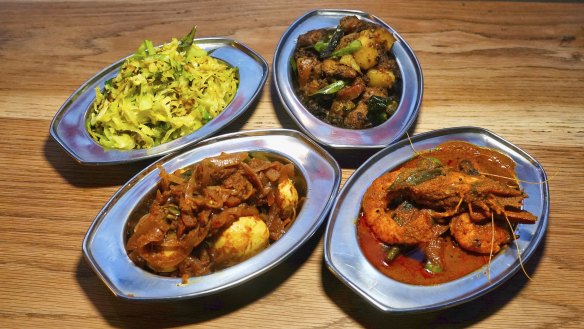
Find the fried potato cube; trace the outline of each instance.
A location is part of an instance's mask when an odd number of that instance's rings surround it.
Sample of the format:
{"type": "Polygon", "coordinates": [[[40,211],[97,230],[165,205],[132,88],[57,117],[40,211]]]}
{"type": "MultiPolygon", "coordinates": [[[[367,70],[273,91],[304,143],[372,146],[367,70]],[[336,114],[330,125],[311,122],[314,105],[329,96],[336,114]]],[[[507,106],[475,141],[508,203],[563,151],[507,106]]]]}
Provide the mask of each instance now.
{"type": "Polygon", "coordinates": [[[371,69],[365,74],[369,80],[368,86],[372,87],[391,88],[395,82],[395,78],[394,74],[390,71],[384,71],[376,69],[371,69]]]}
{"type": "Polygon", "coordinates": [[[379,54],[377,49],[367,47],[363,47],[356,52],[352,55],[357,63],[362,70],[366,70],[376,65],[377,63],[377,59],[379,54]]]}
{"type": "Polygon", "coordinates": [[[365,30],[360,32],[360,36],[358,38],[362,45],[362,47],[352,54],[356,62],[362,70],[366,70],[376,65],[378,60],[379,52],[377,48],[376,49],[375,36],[371,30],[365,30]]]}
{"type": "Polygon", "coordinates": [[[340,63],[350,67],[359,72],[360,72],[360,68],[359,66],[352,55],[348,54],[347,55],[343,55],[339,60],[340,63]]]}
{"type": "Polygon", "coordinates": [[[375,39],[379,44],[383,44],[385,48],[385,52],[391,50],[393,44],[396,40],[392,34],[387,30],[384,28],[378,27],[373,33],[373,35],[375,39]]]}

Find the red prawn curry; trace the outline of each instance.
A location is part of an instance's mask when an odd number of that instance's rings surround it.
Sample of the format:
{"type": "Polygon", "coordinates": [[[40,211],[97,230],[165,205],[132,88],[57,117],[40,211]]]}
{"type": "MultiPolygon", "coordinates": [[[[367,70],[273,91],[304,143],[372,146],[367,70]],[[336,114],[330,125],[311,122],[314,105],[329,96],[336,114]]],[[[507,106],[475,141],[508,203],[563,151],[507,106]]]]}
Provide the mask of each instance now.
{"type": "Polygon", "coordinates": [[[477,270],[489,262],[490,257],[496,254],[513,241],[512,226],[519,223],[534,223],[538,217],[522,209],[523,201],[527,196],[520,188],[515,177],[515,163],[511,158],[497,151],[460,141],[452,141],[440,145],[434,149],[418,154],[398,168],[386,173],[374,180],[365,193],[362,202],[362,213],[358,220],[357,231],[360,248],[370,263],[387,276],[401,282],[418,285],[431,285],[451,281],[477,270]]]}

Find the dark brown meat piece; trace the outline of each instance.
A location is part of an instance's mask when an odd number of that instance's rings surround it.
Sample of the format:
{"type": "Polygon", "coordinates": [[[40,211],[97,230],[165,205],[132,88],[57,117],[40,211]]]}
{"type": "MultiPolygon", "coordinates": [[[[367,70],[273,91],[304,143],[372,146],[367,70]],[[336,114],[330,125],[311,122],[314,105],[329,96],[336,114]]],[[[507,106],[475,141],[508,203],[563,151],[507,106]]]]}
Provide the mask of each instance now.
{"type": "Polygon", "coordinates": [[[338,77],[346,79],[353,79],[357,77],[358,73],[356,70],[335,60],[331,59],[325,59],[322,64],[322,69],[325,74],[329,76],[338,77]]]}
{"type": "Polygon", "coordinates": [[[367,127],[369,121],[367,115],[368,111],[367,106],[364,102],[360,102],[355,109],[348,114],[344,121],[345,127],[351,129],[363,129],[367,127]]]}
{"type": "Polygon", "coordinates": [[[308,47],[312,46],[317,42],[320,40],[325,40],[330,32],[325,29],[316,29],[318,30],[313,30],[299,36],[298,39],[297,43],[298,47],[308,47]]]}
{"type": "Polygon", "coordinates": [[[343,30],[346,34],[350,33],[357,32],[366,28],[366,23],[362,21],[355,16],[345,16],[347,17],[343,17],[340,21],[340,25],[343,30]]]}

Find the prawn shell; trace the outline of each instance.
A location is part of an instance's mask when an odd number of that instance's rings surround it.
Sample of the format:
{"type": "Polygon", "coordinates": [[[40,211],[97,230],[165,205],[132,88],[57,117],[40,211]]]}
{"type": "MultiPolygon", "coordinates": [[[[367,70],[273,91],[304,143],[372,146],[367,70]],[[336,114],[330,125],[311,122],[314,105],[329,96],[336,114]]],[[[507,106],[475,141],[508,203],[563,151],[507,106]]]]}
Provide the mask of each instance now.
{"type": "Polygon", "coordinates": [[[527,153],[503,138],[490,131],[477,127],[457,127],[432,131],[414,136],[389,146],[374,154],[354,172],[341,189],[330,214],[324,238],[324,254],[325,262],[330,271],[358,295],[382,311],[389,313],[415,313],[439,310],[468,302],[491,291],[521,270],[521,264],[530,260],[543,240],[548,225],[549,207],[549,190],[546,173],[540,163],[527,153]],[[378,177],[400,166],[415,155],[414,151],[421,152],[434,148],[447,141],[465,141],[481,147],[487,147],[508,155],[517,164],[516,169],[517,178],[521,181],[520,186],[529,197],[524,200],[523,208],[538,217],[534,224],[518,224],[514,232],[518,237],[516,243],[512,243],[491,260],[490,279],[487,273],[487,266],[458,279],[446,283],[427,286],[419,286],[402,283],[387,277],[370,264],[361,251],[358,243],[356,223],[361,211],[361,202],[366,190],[378,177]],[[517,256],[521,252],[521,262],[517,256]],[[524,182],[536,182],[531,184],[524,182]]]}

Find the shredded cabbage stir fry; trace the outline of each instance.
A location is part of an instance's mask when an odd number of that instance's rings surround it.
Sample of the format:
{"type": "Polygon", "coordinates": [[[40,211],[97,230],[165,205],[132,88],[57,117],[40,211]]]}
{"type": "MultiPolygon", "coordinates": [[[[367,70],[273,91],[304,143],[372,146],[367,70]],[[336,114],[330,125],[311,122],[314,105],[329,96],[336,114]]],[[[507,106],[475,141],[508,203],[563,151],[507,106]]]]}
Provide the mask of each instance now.
{"type": "Polygon", "coordinates": [[[206,51],[193,43],[196,27],[180,41],[174,38],[170,42],[155,48],[150,40],[145,40],[134,54],[124,62],[117,76],[106,82],[103,91],[96,87],[96,99],[86,122],[86,128],[95,141],[106,148],[127,150],[150,148],[192,133],[222,112],[234,97],[238,86],[238,69],[210,56],[206,51]]]}

